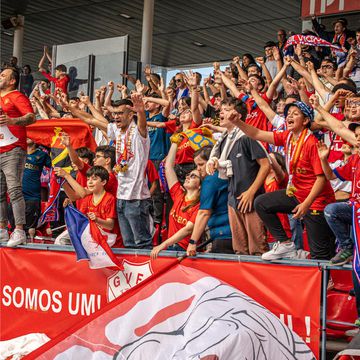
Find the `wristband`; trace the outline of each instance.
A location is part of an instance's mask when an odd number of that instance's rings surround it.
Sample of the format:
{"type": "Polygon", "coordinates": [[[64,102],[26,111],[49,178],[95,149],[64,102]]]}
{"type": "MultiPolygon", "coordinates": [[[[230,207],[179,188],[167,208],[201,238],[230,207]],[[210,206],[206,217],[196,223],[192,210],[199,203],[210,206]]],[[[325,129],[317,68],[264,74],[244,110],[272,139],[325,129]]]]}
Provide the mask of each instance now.
{"type": "Polygon", "coordinates": [[[196,241],[192,239],[190,239],[189,242],[189,244],[196,244],[196,241]]]}

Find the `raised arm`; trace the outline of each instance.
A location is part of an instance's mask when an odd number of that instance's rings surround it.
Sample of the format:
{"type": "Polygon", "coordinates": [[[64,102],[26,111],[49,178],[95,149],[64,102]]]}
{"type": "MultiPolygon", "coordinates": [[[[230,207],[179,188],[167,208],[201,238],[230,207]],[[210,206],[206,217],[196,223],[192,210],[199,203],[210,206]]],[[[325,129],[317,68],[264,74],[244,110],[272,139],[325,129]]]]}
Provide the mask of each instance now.
{"type": "Polygon", "coordinates": [[[82,170],[84,166],[84,162],[80,159],[75,150],[72,146],[71,143],[70,137],[67,133],[63,132],[62,131],[61,139],[61,143],[65,146],[68,151],[71,162],[75,164],[79,170],[82,170]]]}
{"type": "Polygon", "coordinates": [[[355,134],[345,126],[344,126],[343,122],[338,120],[334,117],[320,105],[318,101],[315,101],[315,97],[311,95],[310,101],[313,107],[322,117],[326,122],[327,123],[329,128],[338,135],[344,140],[348,142],[354,146],[357,146],[357,142],[355,136],[355,134]]]}
{"type": "Polygon", "coordinates": [[[191,90],[191,110],[194,122],[199,126],[202,122],[202,118],[201,114],[199,110],[199,94],[200,90],[197,87],[196,74],[192,72],[190,72],[188,76],[188,84],[191,90]]]}
{"type": "Polygon", "coordinates": [[[145,139],[148,135],[147,125],[146,116],[144,108],[143,96],[141,95],[143,94],[135,93],[131,95],[131,99],[133,103],[133,108],[132,108],[137,114],[137,124],[138,130],[140,134],[145,139]]]}
{"type": "Polygon", "coordinates": [[[255,140],[257,140],[268,143],[274,144],[274,135],[272,131],[264,131],[252,126],[247,124],[243,121],[241,119],[241,115],[234,110],[232,110],[226,115],[228,120],[241,129],[246,135],[255,140]]]}
{"type": "Polygon", "coordinates": [[[110,106],[111,106],[112,97],[114,92],[114,83],[115,82],[111,81],[109,82],[108,83],[108,92],[107,92],[105,97],[104,104],[105,107],[110,106]]]}
{"type": "Polygon", "coordinates": [[[221,72],[221,77],[224,84],[229,90],[233,93],[234,97],[238,98],[241,93],[239,89],[238,89],[233,81],[227,77],[222,73],[221,72]]]}
{"type": "Polygon", "coordinates": [[[290,62],[288,58],[286,58],[284,64],[280,70],[274,78],[269,87],[266,93],[266,95],[271,101],[273,98],[277,88],[281,81],[284,77],[287,69],[289,65],[290,67],[290,62]]]}
{"type": "Polygon", "coordinates": [[[257,57],[255,60],[260,64],[262,71],[262,72],[265,77],[268,84],[269,86],[272,82],[272,77],[267,67],[266,66],[265,62],[263,57],[257,57]]]}
{"type": "Polygon", "coordinates": [[[241,57],[237,56],[233,58],[233,62],[235,65],[238,71],[240,78],[244,80],[248,80],[248,76],[247,74],[240,65],[240,58],[241,57]]]}
{"type": "Polygon", "coordinates": [[[319,141],[317,145],[319,157],[320,159],[322,168],[327,179],[330,180],[336,179],[336,176],[330,166],[327,159],[328,159],[329,154],[330,150],[323,142],[319,141]]]}
{"type": "Polygon", "coordinates": [[[271,123],[274,126],[273,121],[276,115],[276,113],[271,107],[260,95],[257,91],[257,90],[252,87],[250,83],[251,94],[252,96],[257,105],[271,123]]]}
{"type": "Polygon", "coordinates": [[[175,184],[178,180],[176,173],[174,169],[174,166],[176,154],[178,148],[178,144],[173,142],[171,146],[165,161],[165,174],[169,189],[175,184]]]}
{"type": "Polygon", "coordinates": [[[307,67],[310,73],[312,81],[310,82],[313,84],[314,88],[319,94],[323,100],[324,102],[326,98],[326,96],[330,93],[330,89],[328,89],[320,80],[316,71],[315,72],[314,64],[311,62],[307,62],[307,67]]]}

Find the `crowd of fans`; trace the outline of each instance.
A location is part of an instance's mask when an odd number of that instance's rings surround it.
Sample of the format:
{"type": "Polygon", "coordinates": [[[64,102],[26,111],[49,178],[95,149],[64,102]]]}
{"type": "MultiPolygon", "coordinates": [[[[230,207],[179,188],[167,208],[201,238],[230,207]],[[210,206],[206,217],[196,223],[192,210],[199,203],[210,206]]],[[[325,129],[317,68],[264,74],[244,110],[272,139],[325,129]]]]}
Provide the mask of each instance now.
{"type": "MultiPolygon", "coordinates": [[[[50,76],[51,58],[46,47],[38,66],[44,80],[35,83],[28,64],[20,70],[14,57],[3,67],[0,77],[0,164],[1,207],[0,222],[0,238],[11,247],[26,242],[26,232],[33,237],[41,209],[41,200],[45,201],[41,188],[45,169],[51,167],[51,160],[45,149],[26,137],[26,126],[40,119],[77,118],[90,125],[98,146],[94,152],[87,148],[73,148],[71,136],[61,133],[61,144],[67,148],[72,164],[72,170],[56,167],[50,170],[65,181],[62,188],[66,198],[61,207],[73,204],[104,231],[117,234],[116,245],[128,248],[151,249],[151,257],[155,259],[161,250],[186,251],[188,255],[195,255],[202,243],[202,251],[260,256],[265,260],[306,257],[307,253],[303,251],[306,233],[311,259],[324,259],[335,265],[342,265],[352,260],[355,239],[349,233],[352,222],[352,203],[357,202],[360,193],[358,149],[360,142],[360,29],[349,32],[345,18],[334,22],[334,33],[327,32],[313,19],[314,33],[341,49],[294,44],[283,53],[287,31],[280,29],[277,34],[277,42],[269,41],[264,44],[264,53],[255,58],[250,54],[235,57],[223,71],[216,61],[212,75],[203,79],[200,74],[192,71],[177,73],[168,84],[147,65],[143,82],[122,74],[135,88],[131,91],[125,86],[111,82],[95,91],[94,102],[80,92],[77,97],[68,97],[69,78],[65,65],[54,67],[54,76],[50,76]]],[[[66,230],[56,238],[55,244],[71,244],[66,230]]]]}

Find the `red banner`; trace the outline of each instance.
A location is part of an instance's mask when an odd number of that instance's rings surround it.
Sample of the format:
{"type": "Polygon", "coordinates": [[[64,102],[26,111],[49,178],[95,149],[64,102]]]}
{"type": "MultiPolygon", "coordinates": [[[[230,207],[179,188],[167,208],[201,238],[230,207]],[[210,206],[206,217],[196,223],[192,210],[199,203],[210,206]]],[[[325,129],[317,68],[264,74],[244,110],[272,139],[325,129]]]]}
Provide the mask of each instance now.
{"type": "Polygon", "coordinates": [[[90,127],[82,121],[77,119],[71,119],[63,118],[61,119],[38,120],[34,125],[27,126],[27,136],[33,140],[37,144],[53,148],[63,148],[65,147],[59,144],[60,139],[59,134],[62,132],[67,132],[70,136],[72,145],[75,149],[84,146],[90,148],[93,152],[97,146],[92,134],[90,127]]]}
{"type": "Polygon", "coordinates": [[[325,16],[335,14],[339,14],[339,15],[343,13],[348,12],[360,11],[360,4],[359,0],[337,0],[333,1],[323,0],[302,0],[302,5],[301,14],[302,18],[305,18],[313,16],[325,16]]]}
{"type": "MultiPolygon", "coordinates": [[[[53,338],[96,311],[128,289],[177,260],[173,258],[160,257],[154,261],[150,261],[148,256],[141,256],[122,254],[124,271],[114,271],[106,269],[90,270],[85,262],[76,263],[76,258],[74,252],[65,252],[0,248],[1,274],[1,340],[5,340],[29,333],[39,332],[53,338]]],[[[301,336],[315,354],[319,354],[320,301],[321,271],[316,267],[299,267],[276,264],[261,264],[202,259],[184,259],[182,265],[198,269],[226,282],[242,291],[271,311],[299,335],[301,336]]]]}

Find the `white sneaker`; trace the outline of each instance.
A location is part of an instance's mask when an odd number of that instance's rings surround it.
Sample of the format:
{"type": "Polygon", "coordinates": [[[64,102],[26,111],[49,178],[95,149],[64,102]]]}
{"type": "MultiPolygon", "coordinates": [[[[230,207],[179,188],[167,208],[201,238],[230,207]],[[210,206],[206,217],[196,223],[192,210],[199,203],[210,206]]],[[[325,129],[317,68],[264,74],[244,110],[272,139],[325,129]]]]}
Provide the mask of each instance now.
{"type": "Polygon", "coordinates": [[[15,229],[11,235],[9,240],[7,244],[7,247],[14,247],[21,244],[26,243],[26,234],[24,230],[15,229]]]}
{"type": "Polygon", "coordinates": [[[287,243],[281,242],[277,242],[270,251],[266,252],[267,253],[262,254],[262,259],[265,260],[275,260],[285,258],[292,258],[296,256],[296,250],[295,246],[293,242],[285,242],[287,243]]]}
{"type": "Polygon", "coordinates": [[[5,242],[6,240],[6,243],[9,239],[9,235],[7,229],[2,229],[1,227],[0,232],[0,240],[1,242],[5,242]]]}

